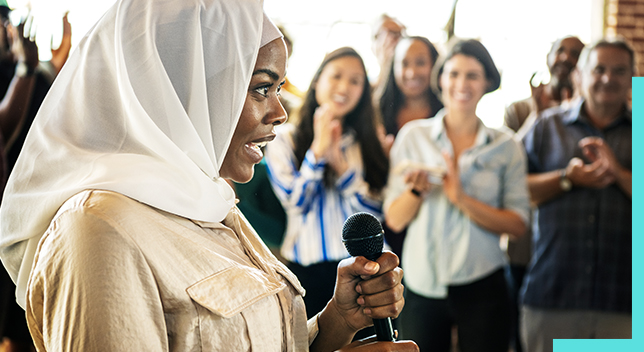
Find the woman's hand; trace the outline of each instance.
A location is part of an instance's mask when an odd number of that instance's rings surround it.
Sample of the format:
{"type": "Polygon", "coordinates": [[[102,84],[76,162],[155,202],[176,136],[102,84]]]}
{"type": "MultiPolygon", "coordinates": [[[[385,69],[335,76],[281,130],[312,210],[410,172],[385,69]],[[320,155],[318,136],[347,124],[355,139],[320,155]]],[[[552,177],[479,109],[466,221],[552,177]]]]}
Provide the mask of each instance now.
{"type": "Polygon", "coordinates": [[[336,351],[337,352],[349,352],[354,351],[358,352],[362,351],[367,352],[390,352],[394,351],[401,352],[407,351],[414,352],[419,351],[418,346],[412,341],[381,342],[377,341],[375,336],[373,336],[368,338],[355,341],[348,345],[336,351]]]}
{"type": "Polygon", "coordinates": [[[24,62],[32,70],[36,69],[39,63],[38,48],[35,42],[35,38],[31,38],[31,33],[33,21],[33,17],[29,16],[18,25],[18,27],[8,26],[9,33],[11,41],[11,50],[17,62],[24,62]]]}
{"type": "Polygon", "coordinates": [[[404,305],[402,278],[403,274],[402,269],[398,267],[399,261],[397,256],[390,252],[385,252],[374,262],[362,257],[352,257],[339,262],[334,296],[320,314],[318,319],[320,331],[311,348],[312,351],[322,351],[335,350],[350,343],[354,335],[357,331],[373,324],[372,319],[394,318],[399,315],[404,305]]]}
{"type": "Polygon", "coordinates": [[[372,319],[383,319],[389,317],[396,318],[404,306],[402,278],[404,272],[398,267],[399,263],[398,257],[390,252],[384,252],[375,262],[370,261],[363,257],[354,257],[343,260],[338,266],[335,294],[329,305],[333,305],[333,308],[337,310],[348,326],[357,331],[373,324],[372,319]]]}
{"type": "Polygon", "coordinates": [[[431,189],[431,185],[427,171],[421,170],[413,170],[405,174],[404,179],[405,185],[406,183],[410,190],[414,190],[420,193],[421,196],[427,194],[431,189]]]}
{"type": "Polygon", "coordinates": [[[72,33],[72,28],[70,23],[68,20],[68,12],[66,12],[62,18],[63,28],[63,33],[61,41],[57,49],[54,49],[53,42],[53,37],[51,47],[52,58],[50,61],[56,70],[56,72],[60,72],[69,55],[72,43],[71,41],[72,33]]]}
{"type": "Polygon", "coordinates": [[[324,104],[317,108],[314,114],[314,138],[311,147],[316,159],[325,158],[329,166],[334,169],[337,175],[342,175],[348,168],[348,164],[341,148],[342,130],[342,124],[340,119],[336,117],[335,113],[328,105],[324,104]]]}
{"type": "Polygon", "coordinates": [[[444,159],[446,163],[447,169],[446,173],[443,179],[443,190],[445,194],[451,203],[458,207],[464,195],[460,181],[458,166],[456,162],[447,152],[443,151],[442,154],[444,159]]]}

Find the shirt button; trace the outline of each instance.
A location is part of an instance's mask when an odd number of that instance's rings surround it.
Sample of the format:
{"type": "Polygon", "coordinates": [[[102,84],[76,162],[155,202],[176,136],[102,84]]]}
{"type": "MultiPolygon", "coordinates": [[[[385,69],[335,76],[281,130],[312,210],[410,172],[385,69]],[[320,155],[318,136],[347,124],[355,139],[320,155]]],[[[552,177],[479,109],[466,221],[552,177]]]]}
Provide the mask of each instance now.
{"type": "Polygon", "coordinates": [[[594,222],[595,224],[595,217],[594,215],[590,215],[588,218],[589,223],[593,224],[594,222]]]}

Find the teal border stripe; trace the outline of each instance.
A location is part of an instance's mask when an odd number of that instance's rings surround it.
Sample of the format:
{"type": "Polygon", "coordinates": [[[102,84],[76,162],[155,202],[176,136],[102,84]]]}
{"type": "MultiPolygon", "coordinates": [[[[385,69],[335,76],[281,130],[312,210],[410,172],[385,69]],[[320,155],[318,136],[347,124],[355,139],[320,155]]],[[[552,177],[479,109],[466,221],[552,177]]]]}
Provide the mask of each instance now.
{"type": "Polygon", "coordinates": [[[554,340],[554,352],[561,352],[582,351],[586,352],[625,351],[644,351],[644,344],[642,336],[644,336],[644,327],[642,319],[644,311],[643,305],[644,299],[644,284],[642,279],[642,271],[644,267],[644,240],[642,236],[644,232],[644,218],[642,214],[644,210],[644,186],[640,183],[644,174],[644,159],[643,155],[644,151],[644,77],[636,77],[632,78],[633,116],[633,160],[633,231],[633,340],[554,340]]]}

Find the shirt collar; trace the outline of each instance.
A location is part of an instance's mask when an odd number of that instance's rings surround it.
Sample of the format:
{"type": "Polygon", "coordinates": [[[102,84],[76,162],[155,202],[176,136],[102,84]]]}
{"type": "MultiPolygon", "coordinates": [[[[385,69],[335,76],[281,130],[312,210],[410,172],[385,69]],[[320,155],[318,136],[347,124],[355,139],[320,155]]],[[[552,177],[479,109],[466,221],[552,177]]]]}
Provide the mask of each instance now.
{"type": "MultiPolygon", "coordinates": [[[[587,125],[593,126],[583,108],[585,103],[585,99],[579,99],[579,101],[575,104],[568,110],[566,112],[562,119],[563,122],[568,125],[578,122],[583,123],[587,125]]],[[[632,111],[625,106],[623,110],[621,115],[606,128],[610,128],[622,124],[632,125],[632,111]]]]}
{"type": "MultiPolygon", "coordinates": [[[[430,137],[435,141],[439,141],[442,136],[447,137],[445,129],[444,120],[447,111],[444,107],[443,109],[439,110],[436,114],[432,119],[435,120],[436,128],[432,129],[430,133],[430,137]]],[[[489,143],[493,140],[493,136],[489,128],[478,118],[479,122],[478,129],[476,137],[472,149],[489,143]]]]}

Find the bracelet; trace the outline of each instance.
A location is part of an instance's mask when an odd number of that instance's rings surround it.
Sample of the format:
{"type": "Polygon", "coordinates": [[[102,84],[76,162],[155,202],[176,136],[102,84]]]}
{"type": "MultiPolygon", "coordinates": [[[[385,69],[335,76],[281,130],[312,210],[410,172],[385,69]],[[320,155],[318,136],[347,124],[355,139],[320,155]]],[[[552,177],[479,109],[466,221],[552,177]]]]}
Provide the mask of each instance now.
{"type": "Polygon", "coordinates": [[[410,192],[417,197],[422,197],[422,193],[414,188],[412,188],[411,187],[410,192]]]}
{"type": "Polygon", "coordinates": [[[21,61],[17,64],[15,74],[19,77],[28,77],[33,76],[35,72],[35,68],[31,68],[27,63],[21,61]]]}

